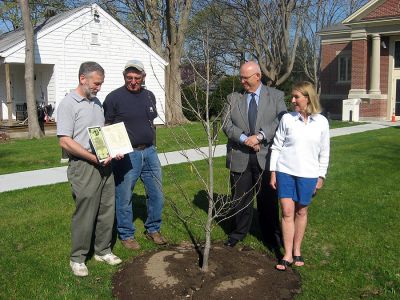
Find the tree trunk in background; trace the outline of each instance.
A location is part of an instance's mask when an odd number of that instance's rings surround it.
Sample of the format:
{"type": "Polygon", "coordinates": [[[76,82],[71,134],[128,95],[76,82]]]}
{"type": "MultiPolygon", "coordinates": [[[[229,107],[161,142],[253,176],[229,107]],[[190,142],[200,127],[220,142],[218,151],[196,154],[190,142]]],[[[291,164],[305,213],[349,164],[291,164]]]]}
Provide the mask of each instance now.
{"type": "Polygon", "coordinates": [[[169,63],[166,69],[166,120],[168,125],[182,124],[188,122],[183,113],[181,97],[181,72],[180,67],[186,32],[188,27],[188,22],[192,4],[192,0],[166,0],[165,5],[166,33],[167,40],[165,55],[169,63]]]}
{"type": "MultiPolygon", "coordinates": [[[[186,32],[188,27],[189,18],[192,6],[192,0],[145,0],[141,1],[119,0],[115,0],[111,3],[103,0],[104,5],[115,18],[122,21],[133,33],[140,37],[159,55],[168,62],[165,72],[165,123],[168,125],[174,125],[188,122],[182,111],[181,90],[181,72],[180,68],[184,45],[186,32]]],[[[147,76],[151,76],[150,70],[147,70],[147,76]]]]}
{"type": "Polygon", "coordinates": [[[44,134],[39,125],[38,117],[37,112],[37,106],[35,97],[34,80],[34,34],[29,12],[28,1],[26,0],[19,0],[19,3],[23,20],[23,24],[24,28],[26,44],[25,49],[25,80],[26,96],[28,119],[29,138],[41,138],[44,134]]]}
{"type": "Polygon", "coordinates": [[[174,125],[186,123],[188,121],[184,115],[182,110],[181,91],[180,84],[181,86],[180,65],[180,59],[170,55],[170,63],[166,67],[166,84],[165,89],[166,93],[166,125],[174,125]]]}

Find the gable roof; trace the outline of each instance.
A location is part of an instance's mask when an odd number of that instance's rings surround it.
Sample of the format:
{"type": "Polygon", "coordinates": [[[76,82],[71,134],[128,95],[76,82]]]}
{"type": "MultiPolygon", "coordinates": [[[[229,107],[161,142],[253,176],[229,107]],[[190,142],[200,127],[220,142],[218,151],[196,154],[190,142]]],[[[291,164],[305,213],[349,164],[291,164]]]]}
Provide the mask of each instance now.
{"type": "Polygon", "coordinates": [[[375,10],[371,11],[368,15],[362,18],[362,20],[383,19],[394,17],[400,17],[400,4],[399,0],[388,0],[377,6],[375,10]]]}
{"type": "MultiPolygon", "coordinates": [[[[65,24],[69,22],[70,20],[80,16],[80,14],[85,14],[88,10],[97,11],[103,15],[129,36],[146,51],[156,58],[159,62],[165,66],[169,64],[159,55],[146,44],[100,7],[96,3],[91,5],[84,5],[79,7],[56,15],[44,21],[40,25],[35,26],[34,31],[37,35],[37,39],[65,24]]],[[[23,28],[19,28],[19,29],[0,35],[0,57],[6,57],[13,49],[25,44],[25,37],[23,28]]]]}
{"type": "Polygon", "coordinates": [[[342,21],[343,24],[347,24],[355,22],[368,22],[372,20],[385,20],[389,18],[400,18],[400,4],[398,0],[371,0],[351,15],[342,21]]]}

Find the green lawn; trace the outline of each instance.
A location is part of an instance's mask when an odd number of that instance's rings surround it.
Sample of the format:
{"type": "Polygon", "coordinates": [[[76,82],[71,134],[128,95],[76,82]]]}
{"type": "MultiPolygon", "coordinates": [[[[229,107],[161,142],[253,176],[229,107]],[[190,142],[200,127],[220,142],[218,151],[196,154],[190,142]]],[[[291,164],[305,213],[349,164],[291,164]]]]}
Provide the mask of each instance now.
{"type": "MultiPolygon", "coordinates": [[[[400,191],[397,187],[400,180],[398,153],[400,149],[398,139],[400,128],[390,128],[333,138],[332,143],[331,165],[325,187],[314,199],[310,208],[309,223],[304,242],[303,254],[307,265],[299,270],[302,280],[302,292],[297,299],[400,299],[400,272],[398,260],[400,244],[400,227],[398,215],[400,208],[400,191]]],[[[92,259],[87,263],[91,275],[86,278],[77,278],[72,275],[68,263],[70,240],[70,219],[74,206],[67,183],[10,192],[1,193],[0,208],[0,299],[28,299],[45,298],[66,299],[111,298],[111,276],[118,268],[98,263],[92,259]]],[[[171,200],[174,199],[186,214],[192,213],[204,220],[204,189],[194,175],[194,170],[186,164],[164,167],[164,190],[167,200],[164,212],[163,232],[173,244],[188,239],[188,233],[171,208],[171,200]],[[185,191],[188,202],[194,204],[190,209],[175,182],[180,182],[180,188],[185,191]]],[[[156,248],[142,235],[145,210],[144,190],[140,185],[136,192],[136,212],[137,238],[143,247],[143,251],[156,248]]],[[[228,172],[224,167],[224,158],[218,158],[215,165],[216,177],[216,194],[229,194],[228,182],[228,172]]],[[[243,242],[261,251],[265,251],[256,231],[243,242]]],[[[114,252],[125,261],[131,259],[135,254],[124,248],[117,242],[114,252]]],[[[223,240],[226,234],[218,225],[213,232],[213,240],[223,240]]],[[[188,226],[196,237],[203,238],[200,227],[192,223],[188,226]]],[[[204,173],[207,165],[203,162],[197,162],[200,172],[204,173]]]]}
{"type": "MultiPolygon", "coordinates": [[[[0,143],[0,175],[17,172],[63,166],[60,164],[61,150],[59,146],[57,137],[53,136],[44,138],[39,140],[17,139],[10,140],[5,143],[0,143]]],[[[193,123],[182,126],[170,128],[162,127],[157,128],[157,146],[159,153],[193,148],[207,145],[207,140],[204,129],[200,123],[193,123]]],[[[227,142],[226,136],[220,131],[218,137],[218,143],[223,144],[227,142]]]]}
{"type": "MultiPolygon", "coordinates": [[[[63,166],[60,164],[61,152],[57,138],[53,137],[46,137],[40,140],[16,139],[11,140],[5,143],[0,143],[0,175],[17,172],[63,166]]],[[[157,146],[159,153],[194,148],[198,146],[207,146],[207,140],[203,126],[199,122],[172,128],[159,127],[157,130],[157,146]]],[[[331,128],[355,125],[359,123],[352,123],[336,121],[332,121],[331,128]]],[[[227,139],[223,132],[219,130],[218,139],[218,144],[225,144],[227,139]]]]}

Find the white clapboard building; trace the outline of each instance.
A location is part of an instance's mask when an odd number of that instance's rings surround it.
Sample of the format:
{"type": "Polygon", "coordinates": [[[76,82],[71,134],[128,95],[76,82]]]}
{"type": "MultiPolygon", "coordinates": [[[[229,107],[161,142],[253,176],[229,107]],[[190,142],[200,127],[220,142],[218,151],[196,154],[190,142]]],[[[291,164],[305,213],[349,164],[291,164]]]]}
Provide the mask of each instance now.
{"type": "MultiPolygon", "coordinates": [[[[97,61],[105,70],[105,81],[101,90],[98,94],[98,98],[103,101],[109,92],[123,85],[123,79],[122,72],[126,61],[133,59],[142,60],[147,73],[145,86],[156,95],[159,116],[155,124],[163,124],[165,108],[165,68],[167,62],[95,3],[74,9],[54,16],[35,27],[35,88],[37,105],[50,105],[55,108],[66,94],[78,85],[78,70],[81,63],[85,61],[97,61]]],[[[26,116],[26,101],[24,73],[25,51],[25,38],[23,28],[0,35],[0,120],[14,119],[23,120],[26,116]]]]}

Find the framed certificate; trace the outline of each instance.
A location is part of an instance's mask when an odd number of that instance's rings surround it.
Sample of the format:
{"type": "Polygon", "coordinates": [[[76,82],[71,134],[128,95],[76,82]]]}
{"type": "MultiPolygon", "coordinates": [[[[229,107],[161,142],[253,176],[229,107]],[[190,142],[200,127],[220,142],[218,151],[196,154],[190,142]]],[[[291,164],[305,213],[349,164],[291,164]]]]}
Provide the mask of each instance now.
{"type": "Polygon", "coordinates": [[[99,161],[101,162],[105,160],[110,156],[113,158],[118,154],[125,154],[133,151],[133,149],[127,132],[124,123],[120,122],[112,125],[108,125],[103,127],[97,126],[89,127],[87,128],[89,135],[91,143],[95,151],[99,161]]]}

